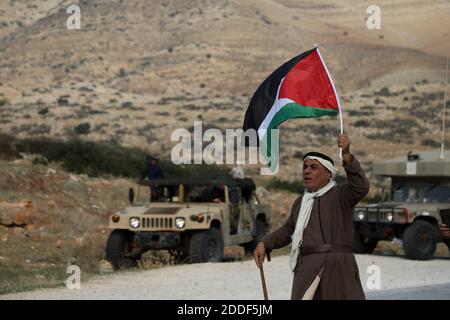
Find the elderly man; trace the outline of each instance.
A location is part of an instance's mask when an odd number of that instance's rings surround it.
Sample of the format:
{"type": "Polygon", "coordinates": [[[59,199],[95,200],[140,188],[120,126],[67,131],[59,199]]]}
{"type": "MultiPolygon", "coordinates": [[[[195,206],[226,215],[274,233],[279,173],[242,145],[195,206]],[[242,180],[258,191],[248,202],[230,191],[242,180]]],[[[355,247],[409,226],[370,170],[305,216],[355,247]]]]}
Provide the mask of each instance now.
{"type": "Polygon", "coordinates": [[[343,166],[346,172],[348,183],[341,185],[336,185],[334,178],[336,171],[333,161],[328,156],[315,152],[306,153],[303,159],[303,178],[305,189],[305,193],[299,196],[293,204],[290,216],[281,227],[261,239],[254,252],[255,261],[258,267],[262,266],[266,253],[270,262],[270,252],[274,249],[281,248],[292,242],[292,246],[290,258],[290,267],[294,274],[291,299],[365,299],[359,276],[358,268],[351,249],[352,237],[352,208],[369,192],[369,183],[358,161],[350,152],[350,141],[346,134],[338,134],[338,146],[343,148],[343,166]]]}

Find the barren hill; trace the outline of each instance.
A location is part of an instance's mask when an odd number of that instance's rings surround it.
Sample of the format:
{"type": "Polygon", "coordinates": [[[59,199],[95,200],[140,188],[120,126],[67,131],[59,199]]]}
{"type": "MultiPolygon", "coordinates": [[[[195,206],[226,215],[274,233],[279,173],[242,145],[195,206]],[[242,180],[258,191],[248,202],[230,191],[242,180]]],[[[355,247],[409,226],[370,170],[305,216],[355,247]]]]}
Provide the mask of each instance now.
{"type": "MultiPolygon", "coordinates": [[[[365,21],[370,1],[238,0],[155,0],[31,1],[3,1],[0,5],[0,119],[2,131],[20,136],[51,136],[64,138],[76,134],[92,140],[113,140],[125,145],[138,146],[166,157],[171,153],[170,133],[176,128],[191,128],[195,119],[204,121],[208,127],[239,128],[250,96],[262,80],[276,67],[291,57],[318,44],[342,97],[346,126],[367,165],[375,159],[416,149],[436,147],[439,136],[439,111],[442,105],[445,57],[449,52],[450,3],[444,0],[428,1],[380,1],[382,30],[368,30],[365,21]],[[77,2],[81,9],[81,30],[66,29],[67,6],[77,2]]],[[[335,154],[334,140],[328,139],[339,129],[336,118],[318,122],[293,121],[284,125],[282,175],[294,171],[294,160],[296,152],[320,146],[335,154]],[[294,129],[296,138],[291,141],[285,136],[294,129]]]]}

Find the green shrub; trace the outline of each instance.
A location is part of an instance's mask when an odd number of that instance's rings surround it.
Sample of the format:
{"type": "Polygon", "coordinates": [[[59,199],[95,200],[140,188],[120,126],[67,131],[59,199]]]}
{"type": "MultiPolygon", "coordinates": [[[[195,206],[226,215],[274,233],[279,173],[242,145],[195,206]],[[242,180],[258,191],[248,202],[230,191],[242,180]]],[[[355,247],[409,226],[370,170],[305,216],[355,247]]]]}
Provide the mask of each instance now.
{"type": "Polygon", "coordinates": [[[359,120],[355,122],[354,125],[356,127],[369,127],[370,125],[370,123],[368,121],[364,120],[359,120]]]}
{"type": "Polygon", "coordinates": [[[370,116],[375,114],[373,110],[371,109],[367,110],[360,110],[362,111],[356,110],[349,110],[347,111],[350,117],[351,116],[370,116]]]}
{"type": "MultiPolygon", "coordinates": [[[[296,193],[300,193],[304,192],[304,185],[302,181],[298,180],[290,181],[284,180],[280,178],[272,178],[267,185],[268,190],[269,189],[277,189],[284,190],[296,193]]],[[[334,177],[337,184],[339,184],[346,183],[347,181],[346,177],[342,175],[338,174],[334,177]]]]}
{"type": "MultiPolygon", "coordinates": [[[[47,138],[42,138],[38,139],[27,139],[14,142],[17,151],[25,153],[38,154],[43,156],[50,162],[60,162],[67,171],[79,174],[86,174],[90,176],[97,176],[108,175],[135,178],[138,178],[145,168],[147,153],[140,149],[136,148],[128,148],[117,145],[110,142],[92,142],[75,139],[67,141],[58,140],[47,138]]],[[[214,165],[198,164],[200,165],[175,165],[170,160],[160,159],[158,162],[163,172],[166,177],[171,177],[183,175],[193,175],[228,174],[228,168],[214,165]]]]}
{"type": "Polygon", "coordinates": [[[63,95],[65,96],[60,96],[57,100],[58,105],[61,106],[68,106],[69,104],[69,99],[68,101],[69,96],[67,95],[63,95]]]}
{"type": "Polygon", "coordinates": [[[290,181],[285,180],[278,178],[274,178],[268,183],[267,188],[270,189],[279,189],[288,191],[296,193],[300,193],[304,191],[304,186],[302,182],[298,180],[290,181]]]}
{"type": "Polygon", "coordinates": [[[49,110],[47,107],[45,108],[43,108],[38,111],[39,116],[40,115],[44,115],[48,114],[49,110]]]}
{"type": "Polygon", "coordinates": [[[81,124],[80,124],[74,128],[75,133],[80,134],[89,134],[90,132],[90,124],[88,123],[83,123],[81,124]]]}
{"type": "Polygon", "coordinates": [[[393,96],[398,96],[398,93],[392,92],[386,87],[382,87],[380,91],[374,93],[375,95],[386,96],[386,97],[393,96]]]}
{"type": "Polygon", "coordinates": [[[435,141],[431,139],[425,139],[421,141],[421,144],[424,146],[429,146],[435,148],[441,147],[440,146],[441,144],[440,143],[435,141]]]}
{"type": "Polygon", "coordinates": [[[14,138],[11,136],[3,134],[0,134],[0,159],[7,160],[12,160],[16,159],[21,158],[20,154],[16,150],[13,145],[14,138]]]}

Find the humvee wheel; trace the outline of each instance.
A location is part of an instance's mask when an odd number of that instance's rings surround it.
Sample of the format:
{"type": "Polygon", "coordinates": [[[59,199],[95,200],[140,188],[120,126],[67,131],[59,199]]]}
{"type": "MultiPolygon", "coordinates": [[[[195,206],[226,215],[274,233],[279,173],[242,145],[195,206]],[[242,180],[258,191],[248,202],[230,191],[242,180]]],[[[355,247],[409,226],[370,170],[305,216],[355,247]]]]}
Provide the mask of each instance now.
{"type": "Polygon", "coordinates": [[[362,235],[357,225],[354,225],[353,229],[352,238],[352,249],[354,253],[365,254],[369,254],[373,252],[376,247],[378,242],[377,240],[368,238],[362,235]]]}
{"type": "Polygon", "coordinates": [[[115,270],[126,268],[137,267],[137,259],[126,258],[126,255],[130,252],[132,248],[133,232],[126,230],[113,230],[108,238],[106,245],[106,258],[112,265],[115,270]]]}
{"type": "Polygon", "coordinates": [[[221,233],[219,229],[213,227],[208,230],[204,231],[198,231],[193,233],[190,239],[189,244],[188,258],[190,261],[195,263],[200,262],[217,262],[221,261],[223,257],[223,253],[224,245],[221,233]]]}
{"type": "Polygon", "coordinates": [[[258,243],[263,237],[266,223],[263,219],[258,219],[256,220],[255,231],[255,236],[254,240],[250,242],[243,245],[246,254],[248,255],[252,255],[254,250],[255,250],[258,243]]]}
{"type": "Polygon", "coordinates": [[[184,252],[176,250],[169,250],[169,251],[171,258],[171,262],[174,264],[180,264],[185,263],[188,257],[187,256],[184,252]]]}
{"type": "Polygon", "coordinates": [[[417,220],[406,229],[403,235],[403,246],[406,256],[412,259],[419,260],[428,260],[432,258],[436,249],[437,243],[437,230],[432,224],[427,221],[423,220],[417,220]]]}

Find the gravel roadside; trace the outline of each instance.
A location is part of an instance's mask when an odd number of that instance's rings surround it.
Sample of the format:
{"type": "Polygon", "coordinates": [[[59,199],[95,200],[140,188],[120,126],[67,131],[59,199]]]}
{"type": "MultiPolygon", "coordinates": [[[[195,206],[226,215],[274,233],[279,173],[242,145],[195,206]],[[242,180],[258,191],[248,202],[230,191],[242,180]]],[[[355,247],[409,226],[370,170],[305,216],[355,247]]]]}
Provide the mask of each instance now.
{"type": "MultiPolygon", "coordinates": [[[[238,262],[210,263],[173,266],[143,271],[131,271],[99,276],[81,284],[81,290],[71,290],[66,288],[48,289],[13,294],[1,295],[0,299],[94,299],[98,300],[107,299],[182,299],[192,299],[196,300],[211,299],[239,300],[244,299],[259,299],[263,298],[259,271],[252,260],[238,262]]],[[[366,255],[355,255],[358,263],[361,279],[365,292],[372,293],[378,290],[368,290],[366,282],[372,271],[368,267],[374,264],[380,268],[381,284],[381,290],[399,289],[444,284],[450,283],[450,259],[436,259],[428,261],[415,261],[396,256],[366,255]]],[[[273,257],[271,262],[264,265],[265,275],[270,299],[289,299],[292,281],[291,273],[289,269],[287,256],[273,257]]]]}

